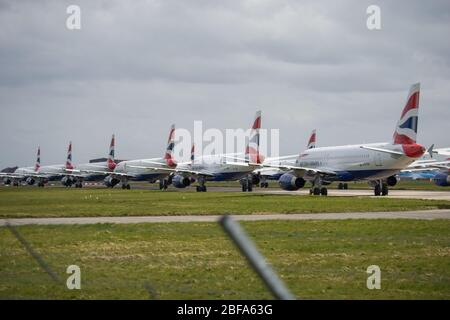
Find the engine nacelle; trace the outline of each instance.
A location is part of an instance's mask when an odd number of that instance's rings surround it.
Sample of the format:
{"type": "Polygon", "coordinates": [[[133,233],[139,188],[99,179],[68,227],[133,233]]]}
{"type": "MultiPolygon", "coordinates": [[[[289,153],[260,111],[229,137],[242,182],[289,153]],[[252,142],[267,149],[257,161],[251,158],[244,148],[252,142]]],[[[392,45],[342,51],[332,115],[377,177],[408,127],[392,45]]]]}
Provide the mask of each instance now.
{"type": "Polygon", "coordinates": [[[112,176],[107,176],[104,180],[104,185],[110,188],[112,188],[120,182],[120,180],[115,178],[112,176]]]}
{"type": "Polygon", "coordinates": [[[29,185],[34,185],[35,183],[35,179],[31,177],[27,177],[29,178],[26,178],[26,183],[29,185]]]}
{"type": "Polygon", "coordinates": [[[173,175],[172,182],[173,186],[177,188],[183,188],[187,187],[191,184],[191,180],[187,177],[185,177],[181,175],[175,175],[174,177],[173,175]]]}
{"type": "Polygon", "coordinates": [[[3,182],[5,186],[6,185],[10,185],[12,182],[13,181],[9,178],[4,178],[3,182]]]}
{"type": "Polygon", "coordinates": [[[391,186],[395,186],[397,183],[397,178],[395,176],[391,176],[387,178],[386,181],[387,185],[393,187],[391,186]]]}
{"type": "Polygon", "coordinates": [[[283,190],[292,191],[298,190],[304,186],[306,181],[302,178],[294,175],[290,173],[285,173],[280,177],[278,182],[280,186],[283,190]]]}
{"type": "Polygon", "coordinates": [[[450,186],[450,175],[449,175],[445,173],[439,172],[433,179],[434,183],[439,186],[445,187],[446,186],[450,186]]]}

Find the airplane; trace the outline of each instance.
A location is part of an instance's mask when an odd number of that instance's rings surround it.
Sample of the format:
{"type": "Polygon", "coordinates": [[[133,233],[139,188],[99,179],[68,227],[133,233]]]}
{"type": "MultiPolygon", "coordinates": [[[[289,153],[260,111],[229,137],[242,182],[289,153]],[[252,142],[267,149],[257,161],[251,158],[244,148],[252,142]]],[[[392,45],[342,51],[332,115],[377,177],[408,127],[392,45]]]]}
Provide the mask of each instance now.
{"type": "MultiPolygon", "coordinates": [[[[40,147],[38,147],[37,159],[34,168],[31,167],[19,168],[14,171],[14,173],[6,174],[0,174],[2,176],[6,179],[5,183],[12,182],[14,186],[18,186],[20,182],[25,181],[29,185],[33,185],[37,182],[37,187],[44,187],[47,182],[51,181],[55,181],[60,180],[63,176],[67,175],[66,169],[66,165],[55,165],[41,166],[40,147]]],[[[68,162],[71,155],[71,147],[72,145],[70,141],[69,145],[67,158],[68,162]]]]}
{"type": "Polygon", "coordinates": [[[40,151],[39,149],[38,159],[35,167],[35,171],[33,174],[29,174],[29,177],[36,180],[38,187],[44,187],[48,182],[61,180],[64,176],[69,175],[66,171],[67,165],[71,162],[72,146],[72,142],[69,143],[67,154],[66,164],[41,166],[40,163],[40,151]]]}
{"type": "MultiPolygon", "coordinates": [[[[268,188],[269,184],[268,184],[267,180],[276,180],[278,181],[281,176],[286,172],[279,168],[265,168],[259,168],[254,171],[255,174],[259,176],[261,181],[260,186],[262,188],[268,188]]],[[[284,164],[288,164],[295,165],[295,161],[299,154],[293,154],[295,155],[290,155],[279,157],[269,157],[265,159],[263,163],[264,165],[277,164],[277,165],[284,164]]],[[[310,137],[309,137],[306,149],[311,149],[316,147],[316,128],[311,133],[310,137]]]]}
{"type": "Polygon", "coordinates": [[[435,149],[433,144],[428,150],[428,155],[423,156],[420,160],[415,161],[399,173],[398,175],[400,179],[423,180],[430,180],[439,186],[445,187],[450,185],[450,149],[448,148],[435,149]]]}
{"type": "Polygon", "coordinates": [[[242,192],[252,192],[253,186],[259,184],[259,177],[252,172],[260,166],[263,161],[263,156],[259,153],[259,149],[261,121],[261,111],[257,111],[250,132],[249,141],[245,149],[244,158],[239,158],[239,154],[229,154],[203,155],[195,159],[191,154],[191,162],[179,164],[173,171],[171,182],[177,188],[184,188],[190,185],[192,181],[197,181],[199,185],[195,188],[197,192],[207,192],[206,181],[234,181],[239,180],[242,187],[242,192]]]}
{"type": "Polygon", "coordinates": [[[14,186],[19,186],[21,182],[25,181],[29,185],[34,185],[36,180],[30,175],[35,175],[38,170],[39,170],[40,166],[40,147],[38,147],[37,155],[37,159],[34,167],[21,167],[17,168],[14,172],[10,173],[0,173],[0,177],[2,177],[5,185],[9,185],[11,184],[14,186]]]}
{"type": "Polygon", "coordinates": [[[374,189],[375,196],[388,195],[388,187],[393,186],[398,182],[395,175],[419,158],[425,153],[425,148],[416,142],[420,88],[420,83],[412,84],[405,105],[398,122],[391,142],[325,147],[308,149],[298,156],[294,165],[264,165],[268,167],[277,168],[287,171],[279,179],[279,186],[285,190],[297,190],[303,187],[308,180],[313,184],[309,194],[326,196],[328,192],[323,182],[339,181],[344,182],[359,180],[366,180],[374,189]]]}
{"type": "Polygon", "coordinates": [[[105,179],[105,177],[110,175],[114,170],[117,165],[114,158],[115,148],[115,136],[113,133],[111,140],[108,157],[106,161],[102,162],[90,163],[86,163],[74,166],[72,162],[71,149],[67,159],[65,168],[68,174],[62,179],[62,183],[67,186],[74,184],[76,188],[82,188],[83,184],[82,185],[83,181],[101,181],[105,179]]]}
{"type": "Polygon", "coordinates": [[[155,182],[159,180],[160,184],[160,189],[167,189],[169,184],[168,177],[173,171],[170,169],[176,168],[177,164],[173,156],[175,133],[175,125],[172,125],[170,129],[166,150],[164,156],[159,158],[142,159],[122,161],[116,165],[113,171],[105,180],[105,185],[109,187],[114,187],[116,184],[121,183],[123,189],[130,189],[131,187],[128,181],[148,181],[151,183],[155,182]]]}

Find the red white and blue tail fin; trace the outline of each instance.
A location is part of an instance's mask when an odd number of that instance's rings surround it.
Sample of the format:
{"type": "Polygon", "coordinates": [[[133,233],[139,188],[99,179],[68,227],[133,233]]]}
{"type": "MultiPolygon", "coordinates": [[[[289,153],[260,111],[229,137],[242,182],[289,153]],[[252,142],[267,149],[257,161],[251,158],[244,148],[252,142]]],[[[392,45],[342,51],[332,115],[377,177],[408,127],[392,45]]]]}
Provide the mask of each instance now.
{"type": "Polygon", "coordinates": [[[311,149],[316,147],[316,131],[315,128],[312,132],[307,145],[307,149],[311,149]]]}
{"type": "Polygon", "coordinates": [[[114,170],[116,166],[115,157],[115,135],[113,134],[111,139],[107,163],[109,170],[113,171],[114,170]]]}
{"type": "Polygon", "coordinates": [[[192,164],[193,163],[195,159],[195,145],[193,142],[191,149],[191,154],[190,158],[192,164]]]}
{"type": "Polygon", "coordinates": [[[175,126],[174,123],[171,127],[167,144],[167,148],[164,157],[166,164],[170,167],[176,167],[176,162],[174,158],[174,153],[175,139],[175,126]]]}
{"type": "Polygon", "coordinates": [[[40,167],[41,160],[40,157],[40,147],[39,145],[37,153],[37,157],[34,170],[37,172],[39,171],[40,167]]]}
{"type": "Polygon", "coordinates": [[[259,152],[260,143],[260,139],[261,117],[261,111],[256,111],[255,119],[251,128],[248,144],[245,151],[245,156],[246,162],[258,163],[262,163],[264,159],[262,155],[261,156],[259,152]]]}
{"type": "Polygon", "coordinates": [[[418,120],[419,99],[420,93],[420,83],[416,83],[411,86],[406,102],[406,104],[401,114],[400,120],[398,121],[395,132],[393,136],[393,144],[412,144],[416,143],[417,128],[418,120]]]}
{"type": "Polygon", "coordinates": [[[74,169],[72,161],[72,143],[70,140],[67,153],[67,157],[65,167],[67,169],[74,169]]]}

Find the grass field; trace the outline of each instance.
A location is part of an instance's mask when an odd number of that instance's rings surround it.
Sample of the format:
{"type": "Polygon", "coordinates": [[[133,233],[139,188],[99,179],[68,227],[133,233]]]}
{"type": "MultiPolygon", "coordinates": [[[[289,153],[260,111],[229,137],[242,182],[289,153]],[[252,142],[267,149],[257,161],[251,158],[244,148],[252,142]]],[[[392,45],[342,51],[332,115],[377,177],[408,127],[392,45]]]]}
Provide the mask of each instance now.
{"type": "Polygon", "coordinates": [[[399,199],[359,197],[323,197],[257,194],[233,192],[209,192],[205,193],[187,192],[162,192],[158,190],[140,190],[102,189],[87,188],[83,189],[45,188],[23,187],[25,188],[0,188],[0,217],[52,217],[99,216],[156,215],[205,214],[222,214],[226,213],[241,214],[290,213],[343,212],[372,211],[392,211],[434,209],[450,209],[450,201],[436,200],[399,199]]]}
{"type": "MultiPolygon", "coordinates": [[[[68,290],[64,284],[56,284],[39,266],[7,228],[0,228],[0,299],[14,298],[139,299],[267,299],[271,298],[261,281],[249,267],[216,223],[172,223],[167,224],[52,226],[25,226],[16,228],[64,281],[68,276],[65,272],[68,265],[77,264],[81,269],[81,290],[68,290]],[[149,293],[145,286],[152,288],[149,293]]],[[[347,220],[343,221],[294,221],[246,222],[243,226],[295,295],[303,299],[450,299],[450,221],[384,220],[347,220]],[[367,290],[366,285],[366,267],[374,264],[381,268],[381,290],[367,290]]]]}

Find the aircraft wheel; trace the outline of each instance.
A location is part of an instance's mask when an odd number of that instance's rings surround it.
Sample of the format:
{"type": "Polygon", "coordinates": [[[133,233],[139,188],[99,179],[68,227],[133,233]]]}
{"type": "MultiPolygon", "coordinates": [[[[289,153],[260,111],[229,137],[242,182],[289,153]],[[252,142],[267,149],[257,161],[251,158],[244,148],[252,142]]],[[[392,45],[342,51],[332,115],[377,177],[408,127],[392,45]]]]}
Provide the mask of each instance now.
{"type": "Polygon", "coordinates": [[[246,192],[247,190],[247,186],[244,182],[242,185],[242,192],[246,192]]]}
{"type": "Polygon", "coordinates": [[[384,183],[381,189],[381,193],[383,197],[384,196],[388,195],[388,186],[385,184],[384,183]]]}
{"type": "Polygon", "coordinates": [[[344,184],[343,183],[339,183],[338,185],[338,189],[340,190],[344,189],[344,184]]]}
{"type": "Polygon", "coordinates": [[[131,188],[130,184],[127,184],[126,187],[127,190],[130,190],[131,188]]]}
{"type": "Polygon", "coordinates": [[[321,195],[326,196],[327,196],[327,188],[323,187],[320,191],[321,195]]]}
{"type": "Polygon", "coordinates": [[[320,188],[316,187],[313,189],[313,194],[316,195],[320,195],[321,191],[320,188]]]}
{"type": "Polygon", "coordinates": [[[248,186],[247,191],[250,192],[254,191],[253,190],[253,187],[250,181],[248,184],[248,186]]]}
{"type": "Polygon", "coordinates": [[[346,183],[343,184],[343,189],[347,190],[348,188],[348,184],[346,183]]]}
{"type": "Polygon", "coordinates": [[[380,185],[377,184],[374,188],[374,195],[376,196],[380,196],[381,192],[381,190],[380,185]]]}

